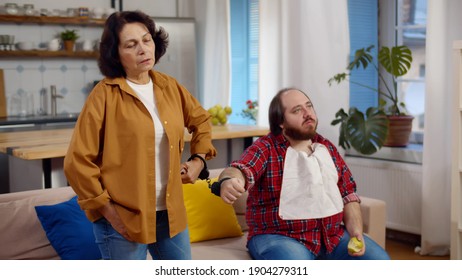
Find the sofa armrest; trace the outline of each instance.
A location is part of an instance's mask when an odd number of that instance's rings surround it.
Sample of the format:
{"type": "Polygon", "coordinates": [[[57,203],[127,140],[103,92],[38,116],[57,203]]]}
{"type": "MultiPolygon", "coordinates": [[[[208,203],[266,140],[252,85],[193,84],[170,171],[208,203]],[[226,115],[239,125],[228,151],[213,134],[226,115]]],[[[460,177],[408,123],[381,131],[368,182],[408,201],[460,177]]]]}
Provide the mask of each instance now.
{"type": "Polygon", "coordinates": [[[364,232],[376,242],[383,248],[385,248],[386,232],[386,203],[381,200],[365,197],[360,197],[361,201],[360,205],[362,216],[363,222],[364,232]]]}
{"type": "Polygon", "coordinates": [[[1,236],[0,241],[0,259],[59,259],[59,256],[50,243],[35,211],[35,206],[42,205],[51,205],[66,201],[76,195],[70,186],[57,188],[34,190],[3,194],[0,195],[0,232],[1,236]]]}

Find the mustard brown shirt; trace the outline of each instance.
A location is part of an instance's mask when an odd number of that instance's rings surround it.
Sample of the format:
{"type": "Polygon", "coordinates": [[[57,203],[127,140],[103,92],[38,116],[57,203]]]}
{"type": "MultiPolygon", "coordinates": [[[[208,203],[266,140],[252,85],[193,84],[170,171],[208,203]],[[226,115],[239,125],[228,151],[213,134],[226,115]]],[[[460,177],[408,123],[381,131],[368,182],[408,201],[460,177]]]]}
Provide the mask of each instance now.
{"type": "MultiPolygon", "coordinates": [[[[67,154],[64,160],[64,172],[70,184],[78,196],[79,204],[91,221],[96,221],[102,217],[97,209],[112,201],[117,211],[126,227],[131,238],[140,243],[150,244],[156,241],[156,221],[155,134],[153,122],[150,114],[136,94],[129,86],[124,78],[105,78],[97,84],[88,97],[76,124],[67,154]]],[[[187,224],[180,173],[181,155],[183,151],[185,127],[192,135],[190,153],[206,154],[207,159],[215,157],[216,151],[212,144],[211,133],[210,115],[190,93],[173,78],[162,73],[151,70],[150,75],[153,81],[156,106],[168,140],[169,150],[169,172],[166,199],[171,238],[184,230],[187,224]]]]}

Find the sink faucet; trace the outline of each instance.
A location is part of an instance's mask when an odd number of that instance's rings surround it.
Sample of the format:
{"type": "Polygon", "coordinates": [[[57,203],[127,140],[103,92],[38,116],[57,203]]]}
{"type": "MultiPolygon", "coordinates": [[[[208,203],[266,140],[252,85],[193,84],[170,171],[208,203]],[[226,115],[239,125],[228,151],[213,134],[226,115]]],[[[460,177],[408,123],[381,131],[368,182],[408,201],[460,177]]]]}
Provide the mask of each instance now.
{"type": "Polygon", "coordinates": [[[52,116],[56,116],[57,114],[57,104],[56,99],[59,98],[63,98],[63,96],[56,93],[56,87],[55,85],[51,85],[50,87],[51,99],[51,114],[52,116]]]}

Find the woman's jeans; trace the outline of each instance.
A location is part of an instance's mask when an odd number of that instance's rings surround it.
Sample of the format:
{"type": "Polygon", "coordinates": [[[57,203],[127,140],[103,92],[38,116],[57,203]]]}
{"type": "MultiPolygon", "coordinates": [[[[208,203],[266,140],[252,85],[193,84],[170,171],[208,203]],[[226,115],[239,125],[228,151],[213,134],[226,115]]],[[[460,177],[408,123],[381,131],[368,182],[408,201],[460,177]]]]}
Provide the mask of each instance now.
{"type": "Polygon", "coordinates": [[[103,218],[95,222],[93,225],[94,234],[103,259],[111,260],[146,260],[147,256],[148,249],[153,259],[158,260],[187,260],[191,259],[191,252],[189,234],[188,228],[172,238],[169,237],[169,227],[167,211],[157,211],[157,242],[149,244],[144,244],[128,241],[112,228],[111,224],[107,220],[103,218]]]}
{"type": "Polygon", "coordinates": [[[249,252],[252,258],[260,260],[313,260],[317,259],[330,260],[388,260],[390,259],[388,255],[380,246],[367,236],[363,235],[366,246],[366,251],[364,255],[359,257],[349,256],[347,247],[350,237],[346,230],[338,245],[330,254],[326,251],[324,246],[322,246],[319,256],[316,256],[301,243],[295,239],[286,236],[275,234],[264,234],[253,236],[248,243],[249,252]]]}

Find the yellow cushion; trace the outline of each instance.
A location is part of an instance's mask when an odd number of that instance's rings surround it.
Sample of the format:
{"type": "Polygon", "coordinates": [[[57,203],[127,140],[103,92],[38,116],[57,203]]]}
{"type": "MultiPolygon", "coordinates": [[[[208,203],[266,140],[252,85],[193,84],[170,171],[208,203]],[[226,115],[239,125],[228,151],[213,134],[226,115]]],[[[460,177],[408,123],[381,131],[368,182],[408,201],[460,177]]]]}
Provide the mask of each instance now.
{"type": "MultiPolygon", "coordinates": [[[[184,201],[186,208],[191,243],[196,242],[214,239],[230,237],[242,236],[243,234],[232,205],[227,204],[219,197],[212,194],[205,180],[198,180],[193,184],[183,184],[184,201]]],[[[212,182],[218,181],[217,178],[213,178],[212,182]]]]}

